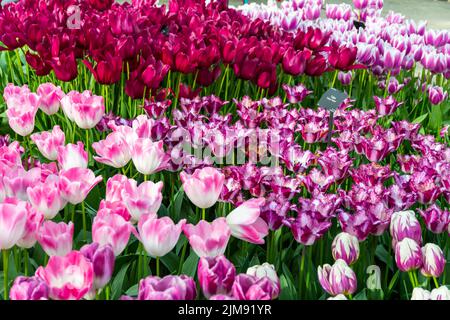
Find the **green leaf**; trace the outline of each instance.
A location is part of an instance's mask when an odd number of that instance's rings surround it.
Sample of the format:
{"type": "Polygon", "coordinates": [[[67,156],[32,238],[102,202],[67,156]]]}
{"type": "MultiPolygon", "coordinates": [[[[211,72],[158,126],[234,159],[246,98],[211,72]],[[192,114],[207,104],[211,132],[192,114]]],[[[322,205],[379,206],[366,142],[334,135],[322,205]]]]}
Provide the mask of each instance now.
{"type": "Polygon", "coordinates": [[[367,298],[366,289],[367,288],[365,288],[354,297],[353,300],[368,300],[367,298]]]}
{"type": "Polygon", "coordinates": [[[428,114],[429,113],[426,113],[413,120],[412,123],[420,123],[422,122],[427,118],[428,114]]]}
{"type": "Polygon", "coordinates": [[[114,279],[111,286],[112,294],[112,299],[115,300],[119,298],[122,293],[122,290],[123,284],[127,270],[129,266],[129,262],[120,270],[114,278],[114,279]]]}
{"type": "Polygon", "coordinates": [[[376,257],[378,258],[387,265],[390,270],[394,270],[393,265],[393,259],[391,255],[388,252],[383,245],[382,246],[381,244],[377,246],[375,253],[376,257]]]}
{"type": "Polygon", "coordinates": [[[178,270],[179,260],[178,256],[174,253],[172,251],[165,255],[165,256],[160,258],[160,260],[171,273],[179,271],[178,270]]]}
{"type": "Polygon", "coordinates": [[[182,274],[185,274],[193,278],[196,272],[199,258],[195,253],[196,252],[192,251],[189,256],[184,263],[182,269],[182,274]]]}
{"type": "Polygon", "coordinates": [[[138,292],[139,284],[135,284],[126,291],[125,294],[129,296],[137,296],[138,294],[138,292]]]}

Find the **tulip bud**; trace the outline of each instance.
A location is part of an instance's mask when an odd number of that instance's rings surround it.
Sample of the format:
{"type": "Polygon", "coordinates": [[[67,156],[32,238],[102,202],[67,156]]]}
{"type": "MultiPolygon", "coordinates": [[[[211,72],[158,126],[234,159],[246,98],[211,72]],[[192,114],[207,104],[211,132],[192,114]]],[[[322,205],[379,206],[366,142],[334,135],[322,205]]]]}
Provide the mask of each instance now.
{"type": "Polygon", "coordinates": [[[444,254],[442,250],[438,245],[432,243],[428,243],[422,247],[422,251],[423,263],[421,270],[422,274],[427,277],[433,277],[438,278],[443,272],[445,267],[446,261],[444,254]]]}
{"type": "Polygon", "coordinates": [[[450,291],[447,286],[445,286],[443,285],[442,287],[436,288],[432,290],[430,296],[430,300],[450,300],[450,291]]]}
{"type": "Polygon", "coordinates": [[[403,240],[405,238],[409,238],[414,240],[420,245],[422,242],[422,232],[420,224],[418,220],[415,215],[414,211],[410,210],[393,213],[391,219],[390,228],[390,232],[393,239],[393,247],[399,241],[403,240]]]}
{"type": "Polygon", "coordinates": [[[278,295],[281,289],[280,281],[276,271],[274,265],[273,265],[266,262],[261,265],[256,265],[252,267],[248,268],[246,273],[249,275],[254,276],[259,279],[266,277],[270,279],[273,283],[278,292],[277,295],[278,295]]]}
{"type": "Polygon", "coordinates": [[[350,265],[357,261],[360,252],[358,238],[350,234],[345,232],[340,232],[334,239],[332,243],[332,255],[335,260],[341,259],[345,261],[349,265],[350,265]]]}
{"type": "Polygon", "coordinates": [[[356,275],[353,270],[349,267],[345,261],[339,258],[333,265],[325,264],[323,267],[319,266],[318,269],[318,275],[319,281],[323,289],[330,294],[334,296],[341,294],[345,295],[352,294],[356,291],[357,287],[357,282],[356,275]]]}
{"type": "Polygon", "coordinates": [[[222,255],[223,256],[211,257],[202,257],[199,262],[197,271],[199,283],[205,297],[209,298],[214,295],[222,294],[227,295],[231,292],[231,289],[235,279],[236,273],[234,265],[222,255]]]}
{"type": "Polygon", "coordinates": [[[398,242],[395,247],[395,259],[397,266],[401,271],[408,272],[412,270],[420,268],[422,265],[422,253],[421,249],[419,245],[415,240],[409,238],[405,238],[398,242]]]}
{"type": "Polygon", "coordinates": [[[415,287],[417,288],[414,288],[412,293],[411,300],[430,300],[430,291],[424,289],[419,287],[415,287]]]}
{"type": "Polygon", "coordinates": [[[40,228],[38,232],[38,241],[41,246],[48,256],[64,256],[69,253],[72,249],[74,226],[72,222],[70,222],[67,224],[63,222],[57,223],[50,221],[45,221],[40,228]]]}
{"type": "Polygon", "coordinates": [[[79,251],[93,264],[94,280],[94,289],[100,289],[106,286],[106,285],[110,280],[114,271],[115,259],[113,248],[109,245],[105,245],[101,246],[95,242],[94,243],[88,244],[82,247],[79,251]]]}
{"type": "Polygon", "coordinates": [[[338,76],[338,80],[344,85],[349,85],[351,83],[352,79],[352,71],[344,72],[343,71],[339,71],[338,76]]]}

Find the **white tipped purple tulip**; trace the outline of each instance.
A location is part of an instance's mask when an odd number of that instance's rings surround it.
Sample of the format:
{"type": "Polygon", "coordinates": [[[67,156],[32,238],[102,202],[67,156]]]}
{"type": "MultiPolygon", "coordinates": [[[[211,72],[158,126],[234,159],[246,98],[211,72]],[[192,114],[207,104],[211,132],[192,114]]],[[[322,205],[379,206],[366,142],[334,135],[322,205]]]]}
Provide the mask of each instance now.
{"type": "Polygon", "coordinates": [[[356,291],[357,287],[357,280],[356,275],[353,270],[349,267],[345,261],[339,258],[333,265],[325,264],[323,267],[319,266],[318,269],[318,275],[319,281],[323,289],[331,295],[336,296],[340,294],[348,295],[352,294],[356,291]]]}
{"type": "Polygon", "coordinates": [[[357,261],[360,251],[358,238],[350,234],[345,232],[340,232],[334,239],[332,243],[332,255],[335,260],[341,259],[345,261],[349,265],[350,265],[357,261]]]}
{"type": "Polygon", "coordinates": [[[432,243],[428,243],[422,247],[422,251],[423,263],[421,270],[422,274],[427,277],[433,277],[438,278],[443,272],[445,267],[446,261],[444,254],[442,250],[438,245],[432,243]]]}
{"type": "Polygon", "coordinates": [[[422,265],[422,253],[421,249],[419,245],[415,240],[409,238],[405,238],[398,242],[395,247],[395,260],[398,268],[402,271],[407,272],[420,268],[422,265]]]}

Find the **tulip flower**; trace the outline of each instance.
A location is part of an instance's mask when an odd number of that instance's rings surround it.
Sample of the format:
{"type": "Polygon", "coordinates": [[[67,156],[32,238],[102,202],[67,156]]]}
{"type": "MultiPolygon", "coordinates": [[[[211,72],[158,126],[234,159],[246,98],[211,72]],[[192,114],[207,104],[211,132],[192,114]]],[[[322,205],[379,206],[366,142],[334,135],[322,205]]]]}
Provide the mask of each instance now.
{"type": "Polygon", "coordinates": [[[141,216],[146,213],[157,213],[161,205],[162,199],[162,193],[163,183],[161,182],[154,183],[150,181],[146,181],[137,186],[136,181],[130,179],[128,183],[121,185],[123,201],[131,216],[132,222],[136,222],[139,221],[141,216]]]}
{"type": "Polygon", "coordinates": [[[237,238],[251,243],[260,244],[264,243],[264,238],[269,232],[267,223],[260,217],[260,209],[265,203],[265,198],[259,198],[257,199],[252,199],[245,202],[228,214],[226,218],[227,223],[230,228],[232,235],[237,238]]]}
{"type": "Polygon", "coordinates": [[[421,245],[422,241],[422,232],[420,224],[415,215],[414,211],[410,210],[393,213],[391,219],[390,228],[390,232],[393,239],[393,247],[399,241],[403,240],[405,238],[409,238],[414,240],[421,245]]]}
{"type": "Polygon", "coordinates": [[[246,274],[238,274],[232,287],[232,291],[233,297],[239,300],[271,300],[277,298],[279,293],[278,289],[274,284],[270,278],[266,277],[258,278],[258,277],[246,274]]]}
{"type": "Polygon", "coordinates": [[[58,149],[60,146],[63,147],[65,142],[65,135],[58,125],[56,125],[51,132],[44,132],[32,134],[30,138],[36,145],[43,156],[49,160],[57,160],[58,153],[58,149]]]}
{"type": "Polygon", "coordinates": [[[435,204],[432,205],[425,210],[418,209],[419,212],[423,219],[428,230],[432,231],[434,233],[439,234],[447,230],[448,226],[450,222],[449,211],[447,210],[443,210],[435,204]]]}
{"type": "Polygon", "coordinates": [[[445,286],[443,285],[442,287],[436,288],[432,290],[430,296],[430,300],[450,300],[450,291],[447,286],[445,286]]]}
{"type": "Polygon", "coordinates": [[[297,103],[301,103],[305,98],[307,96],[313,92],[309,91],[303,84],[299,84],[292,87],[284,83],[282,87],[286,94],[288,101],[293,104],[297,103]]]}
{"type": "Polygon", "coordinates": [[[437,278],[443,273],[446,263],[446,259],[442,250],[438,245],[430,243],[426,243],[422,248],[423,266],[422,264],[421,272],[424,276],[437,278]]]}
{"type": "Polygon", "coordinates": [[[92,147],[96,152],[99,156],[94,156],[94,159],[98,162],[111,166],[115,168],[121,168],[125,166],[131,159],[131,150],[122,134],[118,132],[111,132],[106,138],[106,139],[92,144],[92,147]]]}
{"type": "Polygon", "coordinates": [[[448,93],[443,91],[443,88],[438,86],[430,86],[428,89],[428,94],[430,102],[434,105],[438,105],[447,99],[448,93]]]}
{"type": "Polygon", "coordinates": [[[338,75],[338,79],[342,84],[343,85],[349,85],[352,81],[352,76],[353,78],[352,71],[345,72],[341,71],[339,71],[338,75]]]}
{"type": "Polygon", "coordinates": [[[140,138],[135,141],[131,150],[131,155],[133,163],[137,170],[141,173],[145,175],[149,175],[165,169],[167,165],[168,158],[163,148],[163,141],[155,142],[148,138],[140,138]]]}
{"type": "Polygon", "coordinates": [[[59,187],[59,178],[54,175],[49,175],[46,179],[44,183],[41,183],[33,187],[27,187],[27,193],[29,201],[35,209],[43,214],[45,219],[49,220],[54,218],[66,205],[66,201],[62,198],[61,193],[59,187]]]}
{"type": "Polygon", "coordinates": [[[415,287],[413,290],[411,297],[411,300],[430,300],[430,291],[424,289],[420,287],[415,287]]]}
{"type": "Polygon", "coordinates": [[[359,243],[358,238],[350,234],[345,232],[341,232],[335,237],[332,243],[332,255],[335,260],[341,259],[345,261],[349,266],[358,260],[360,250],[359,247],[359,243]]]}
{"type": "Polygon", "coordinates": [[[79,251],[92,263],[94,276],[93,286],[96,290],[104,288],[111,278],[113,274],[115,262],[115,258],[113,250],[110,245],[105,245],[101,246],[95,242],[90,244],[84,245],[79,251]]]}
{"type": "Polygon", "coordinates": [[[377,112],[380,116],[384,116],[393,114],[399,106],[400,106],[404,103],[401,103],[397,102],[393,96],[389,96],[386,98],[382,98],[375,96],[373,98],[375,102],[375,105],[377,112]]]}
{"type": "Polygon", "coordinates": [[[28,214],[27,219],[25,226],[25,230],[23,236],[17,242],[17,246],[21,248],[28,249],[34,246],[37,240],[38,232],[43,221],[44,217],[42,213],[33,209],[31,205],[27,202],[26,206],[28,214]]]}
{"type": "Polygon", "coordinates": [[[63,92],[59,86],[58,87],[51,83],[45,83],[40,85],[37,89],[37,94],[39,98],[39,107],[45,114],[50,115],[56,114],[59,110],[61,104],[61,100],[64,96],[63,92]]]}
{"type": "Polygon", "coordinates": [[[195,281],[191,278],[185,275],[177,276],[170,275],[163,278],[160,278],[156,276],[150,276],[144,279],[139,282],[139,287],[138,300],[194,300],[197,296],[195,281]]]}
{"type": "Polygon", "coordinates": [[[6,250],[11,248],[24,236],[28,215],[28,211],[26,205],[26,203],[22,201],[19,201],[15,203],[0,203],[0,250],[6,250]]]}
{"type": "Polygon", "coordinates": [[[184,172],[180,172],[180,177],[183,184],[183,189],[190,200],[198,207],[204,209],[212,207],[217,201],[222,190],[225,177],[220,171],[212,167],[208,167],[201,169],[196,169],[193,175],[189,175],[184,172]]]}
{"type": "Polygon", "coordinates": [[[211,223],[201,220],[197,225],[187,224],[183,226],[183,230],[194,252],[200,257],[216,257],[224,254],[227,244],[231,234],[231,231],[227,223],[225,218],[221,217],[222,218],[217,218],[211,223]]]}
{"type": "Polygon", "coordinates": [[[180,221],[175,225],[173,221],[168,217],[156,218],[155,214],[144,214],[139,218],[138,227],[140,238],[148,254],[153,257],[163,257],[168,253],[176,246],[186,220],[184,219],[180,221]]]}
{"type": "Polygon", "coordinates": [[[216,257],[201,257],[199,263],[197,273],[200,286],[205,297],[210,298],[215,295],[222,294],[227,295],[231,293],[232,286],[234,282],[236,274],[236,270],[233,264],[223,256],[218,256],[216,257]]]}
{"type": "Polygon", "coordinates": [[[49,296],[49,290],[47,284],[43,280],[36,276],[30,277],[19,276],[15,279],[13,284],[10,290],[9,296],[10,300],[48,300],[49,296]]]}
{"type": "Polygon", "coordinates": [[[102,180],[102,177],[95,177],[95,175],[92,171],[88,169],[78,168],[73,168],[61,171],[59,177],[59,186],[61,193],[62,198],[74,205],[78,204],[84,201],[87,196],[92,189],[102,180]]]}
{"type": "Polygon", "coordinates": [[[62,98],[61,101],[62,108],[66,116],[73,121],[82,129],[90,129],[95,127],[101,120],[105,113],[105,109],[103,97],[94,95],[89,91],[86,90],[82,93],[72,91],[62,98]]]}
{"type": "Polygon", "coordinates": [[[261,265],[256,265],[248,268],[246,274],[253,276],[259,279],[266,277],[270,279],[279,292],[280,292],[281,289],[280,282],[279,278],[275,269],[275,266],[266,262],[261,265]]]}
{"type": "Polygon", "coordinates": [[[401,271],[408,272],[412,270],[420,268],[422,265],[422,253],[421,249],[419,245],[415,240],[409,238],[405,238],[398,242],[395,247],[395,259],[397,266],[401,271]]]}
{"type": "Polygon", "coordinates": [[[319,281],[323,289],[331,295],[335,296],[341,294],[347,295],[352,294],[356,291],[357,284],[356,276],[354,272],[347,264],[344,260],[338,258],[333,265],[325,264],[323,267],[319,266],[318,269],[318,275],[319,281]]]}
{"type": "Polygon", "coordinates": [[[49,289],[49,298],[56,300],[80,300],[91,290],[93,283],[93,268],[92,263],[85,258],[79,251],[72,251],[63,257],[57,256],[51,256],[46,267],[39,267],[36,271],[36,276],[45,281],[49,289]]]}
{"type": "Polygon", "coordinates": [[[41,169],[37,167],[31,169],[27,171],[20,167],[15,167],[6,172],[3,178],[3,182],[5,193],[7,197],[14,197],[21,200],[26,201],[28,200],[27,189],[29,187],[41,183],[41,169]]]}
{"type": "Polygon", "coordinates": [[[57,223],[50,221],[45,221],[39,229],[37,237],[38,237],[38,241],[42,248],[48,256],[58,256],[62,257],[72,251],[74,227],[72,221],[67,224],[63,222],[57,223]]]}
{"type": "Polygon", "coordinates": [[[129,240],[131,233],[134,229],[130,222],[125,220],[122,216],[115,214],[108,214],[103,211],[99,211],[93,221],[92,226],[92,236],[93,242],[97,242],[100,246],[109,245],[113,248],[114,254],[116,256],[120,255],[125,248],[129,240]]]}
{"type": "Polygon", "coordinates": [[[19,135],[24,137],[29,135],[33,132],[35,124],[35,116],[37,112],[39,105],[39,98],[36,94],[32,93],[27,93],[29,94],[24,94],[18,97],[10,98],[9,100],[5,99],[8,107],[6,111],[6,114],[8,118],[9,125],[13,131],[19,135]]]}
{"type": "Polygon", "coordinates": [[[59,166],[61,170],[67,170],[73,168],[81,168],[88,169],[88,155],[84,148],[84,144],[78,141],[76,145],[70,143],[64,146],[57,147],[57,158],[59,166]]]}

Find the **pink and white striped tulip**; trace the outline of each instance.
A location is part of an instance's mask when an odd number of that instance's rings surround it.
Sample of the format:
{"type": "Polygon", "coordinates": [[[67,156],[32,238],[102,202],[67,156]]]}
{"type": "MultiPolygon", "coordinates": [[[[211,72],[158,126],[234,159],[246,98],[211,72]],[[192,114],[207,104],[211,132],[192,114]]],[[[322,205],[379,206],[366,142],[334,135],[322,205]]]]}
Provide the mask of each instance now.
{"type": "Polygon", "coordinates": [[[103,211],[99,211],[93,221],[92,228],[92,236],[93,242],[96,242],[100,245],[110,245],[113,249],[115,256],[118,256],[125,248],[129,240],[131,232],[134,232],[134,228],[130,222],[125,220],[122,216],[115,214],[109,214],[103,211]]]}
{"type": "Polygon", "coordinates": [[[265,203],[265,198],[258,198],[256,199],[252,199],[245,202],[228,214],[226,220],[230,228],[232,236],[251,243],[260,244],[264,244],[264,237],[268,235],[269,229],[267,224],[260,216],[260,209],[265,203]]]}
{"type": "Polygon", "coordinates": [[[217,201],[223,188],[225,177],[220,171],[212,167],[208,167],[201,169],[195,169],[193,176],[183,172],[180,173],[180,177],[183,184],[183,188],[186,194],[193,204],[200,208],[206,209],[212,207],[217,201]]]}
{"type": "Polygon", "coordinates": [[[36,271],[36,276],[45,281],[49,289],[49,298],[56,300],[80,300],[90,291],[93,285],[93,264],[78,251],[73,251],[63,257],[57,256],[51,256],[45,268],[41,266],[36,271]]]}
{"type": "Polygon", "coordinates": [[[36,92],[40,99],[39,107],[42,111],[48,115],[56,114],[59,110],[61,104],[61,100],[64,96],[64,94],[60,87],[55,85],[51,83],[44,83],[38,87],[36,92]]]}
{"type": "Polygon", "coordinates": [[[197,272],[199,284],[205,297],[209,298],[214,295],[223,294],[227,295],[231,293],[232,286],[234,282],[236,274],[236,270],[233,264],[224,256],[218,256],[216,257],[203,257],[199,260],[197,272]]]}
{"type": "Polygon", "coordinates": [[[221,217],[216,219],[210,223],[202,220],[196,225],[188,224],[184,225],[183,230],[194,252],[200,257],[214,257],[225,254],[224,253],[231,234],[231,231],[227,223],[225,218],[221,217]]]}
{"type": "Polygon", "coordinates": [[[74,229],[74,225],[71,221],[67,224],[63,222],[58,223],[51,221],[45,221],[39,229],[38,232],[38,241],[42,248],[48,256],[64,256],[72,251],[74,229]]]}
{"type": "Polygon", "coordinates": [[[9,249],[16,245],[18,241],[22,238],[25,232],[26,224],[28,216],[28,212],[26,207],[26,203],[22,201],[18,201],[17,203],[7,203],[9,202],[0,203],[0,250],[9,249]]]}
{"type": "Polygon", "coordinates": [[[359,256],[360,251],[358,238],[350,234],[345,232],[341,232],[335,237],[332,243],[332,255],[335,260],[341,259],[345,261],[349,265],[350,265],[357,261],[359,256]]]}
{"type": "Polygon", "coordinates": [[[422,242],[422,232],[420,224],[413,210],[409,210],[405,211],[401,211],[393,213],[391,218],[390,227],[390,232],[393,239],[393,248],[397,242],[402,240],[405,238],[409,238],[414,240],[420,245],[422,242]]]}
{"type": "Polygon", "coordinates": [[[43,213],[35,210],[28,202],[26,206],[28,213],[27,220],[25,226],[25,230],[23,236],[17,241],[17,246],[26,249],[28,249],[34,246],[37,240],[38,231],[44,219],[43,213]]]}
{"type": "Polygon", "coordinates": [[[395,259],[397,266],[401,271],[406,272],[420,268],[422,265],[422,253],[421,249],[419,245],[415,240],[409,238],[405,238],[398,242],[395,247],[395,259]]]}
{"type": "Polygon", "coordinates": [[[61,104],[64,112],[68,118],[76,123],[81,129],[90,129],[95,127],[101,120],[105,113],[105,109],[103,97],[101,96],[92,95],[90,91],[87,90],[82,93],[74,91],[69,92],[68,94],[61,99],[61,104]]]}
{"type": "Polygon", "coordinates": [[[275,269],[275,266],[266,262],[261,265],[256,265],[248,268],[246,273],[259,279],[266,277],[270,279],[278,290],[280,293],[281,287],[279,278],[275,269]]]}
{"type": "Polygon", "coordinates": [[[181,220],[176,224],[168,217],[157,218],[155,214],[149,213],[151,214],[145,214],[140,217],[138,224],[138,228],[140,239],[143,244],[146,251],[152,257],[163,257],[173,249],[177,243],[182,231],[182,227],[186,224],[186,219],[181,220]]]}
{"type": "Polygon", "coordinates": [[[43,213],[45,219],[52,219],[66,206],[67,202],[62,198],[61,193],[59,187],[59,180],[58,176],[54,175],[49,175],[46,179],[44,183],[40,183],[33,187],[27,187],[27,193],[29,201],[36,210],[43,213]]]}
{"type": "Polygon", "coordinates": [[[6,114],[8,118],[9,125],[13,131],[19,135],[24,137],[29,135],[33,132],[35,124],[35,117],[38,110],[39,104],[39,97],[33,93],[29,93],[10,99],[7,103],[8,107],[6,111],[6,114]]]}
{"type": "Polygon", "coordinates": [[[154,183],[151,181],[146,181],[137,186],[137,182],[132,179],[128,179],[128,183],[122,185],[122,194],[123,200],[131,216],[132,223],[134,223],[140,220],[141,215],[149,213],[157,213],[161,205],[162,199],[162,194],[163,182],[154,183]]]}
{"type": "Polygon", "coordinates": [[[56,125],[51,132],[47,131],[39,133],[32,134],[30,138],[36,145],[43,156],[47,159],[52,161],[57,160],[58,152],[58,148],[64,146],[65,140],[65,135],[58,125],[56,125]]]}
{"type": "Polygon", "coordinates": [[[319,266],[318,269],[318,275],[319,281],[323,289],[330,294],[334,296],[341,294],[347,295],[352,294],[356,291],[357,287],[357,282],[356,275],[353,270],[349,267],[345,261],[341,259],[337,259],[333,265],[325,264],[323,267],[319,266]]]}
{"type": "Polygon", "coordinates": [[[131,159],[131,150],[122,134],[117,132],[112,132],[105,139],[98,142],[93,142],[92,147],[99,156],[95,156],[93,157],[96,161],[107,165],[116,168],[121,168],[125,166],[131,159]]]}
{"type": "Polygon", "coordinates": [[[139,173],[146,175],[149,175],[162,170],[167,167],[169,158],[166,154],[163,147],[163,141],[154,142],[148,138],[138,138],[134,143],[131,150],[131,155],[133,163],[139,173]]]}
{"type": "Polygon", "coordinates": [[[79,141],[76,145],[71,143],[64,146],[57,147],[57,159],[59,166],[61,170],[67,170],[73,168],[88,168],[88,155],[84,148],[84,144],[79,141]]]}
{"type": "Polygon", "coordinates": [[[62,170],[59,175],[59,186],[61,193],[62,198],[74,205],[78,204],[84,201],[87,196],[92,189],[102,180],[101,176],[95,178],[95,174],[89,169],[77,168],[72,168],[67,170],[62,170]]]}
{"type": "Polygon", "coordinates": [[[433,277],[437,278],[440,277],[444,270],[446,264],[446,260],[444,254],[442,250],[438,245],[431,243],[427,243],[421,248],[422,252],[423,264],[421,270],[422,274],[427,277],[433,277]]]}

